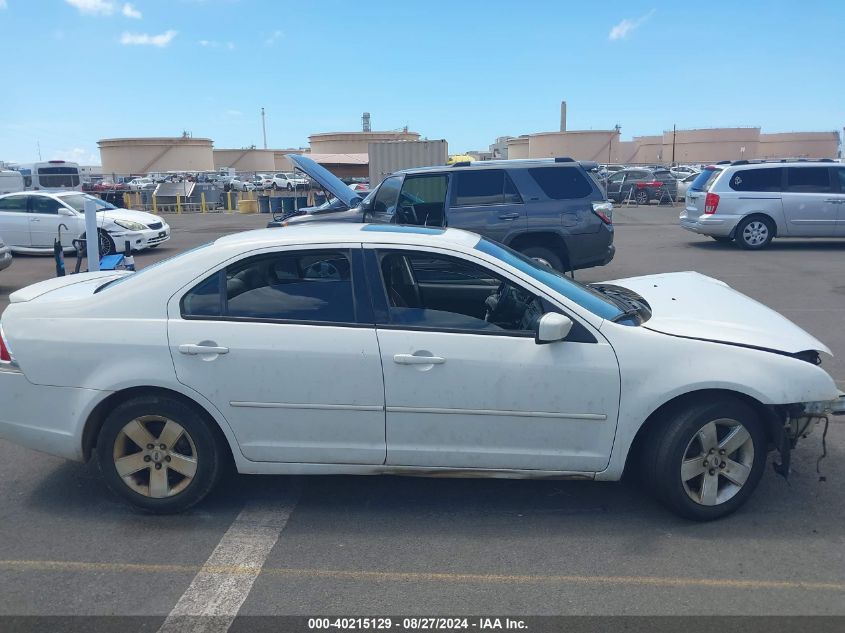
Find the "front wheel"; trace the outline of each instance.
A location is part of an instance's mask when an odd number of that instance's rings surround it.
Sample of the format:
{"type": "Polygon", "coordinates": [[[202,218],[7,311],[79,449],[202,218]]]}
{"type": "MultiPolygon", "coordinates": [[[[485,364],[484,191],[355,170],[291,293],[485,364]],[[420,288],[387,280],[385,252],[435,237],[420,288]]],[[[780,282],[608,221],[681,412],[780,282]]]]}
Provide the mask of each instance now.
{"type": "Polygon", "coordinates": [[[213,488],[222,473],[223,454],[218,440],[206,421],[191,408],[179,400],[156,396],[142,396],[128,401],[115,408],[107,417],[99,434],[96,448],[97,462],[106,484],[111,490],[137,508],[152,513],[165,514],[181,512],[200,502],[213,488]]]}
{"type": "Polygon", "coordinates": [[[293,189],[293,187],[291,183],[288,183],[286,187],[288,191],[292,191],[293,189]]]}
{"type": "Polygon", "coordinates": [[[565,272],[563,266],[561,258],[549,248],[538,246],[529,246],[519,251],[524,255],[546,266],[558,271],[565,272]]]}
{"type": "Polygon", "coordinates": [[[723,517],[735,511],[747,500],[759,482],[764,470],[767,451],[767,437],[763,426],[753,409],[739,400],[724,399],[694,404],[675,412],[650,434],[646,442],[645,471],[647,482],[659,500],[682,517],[700,521],[707,521],[723,517]]]}

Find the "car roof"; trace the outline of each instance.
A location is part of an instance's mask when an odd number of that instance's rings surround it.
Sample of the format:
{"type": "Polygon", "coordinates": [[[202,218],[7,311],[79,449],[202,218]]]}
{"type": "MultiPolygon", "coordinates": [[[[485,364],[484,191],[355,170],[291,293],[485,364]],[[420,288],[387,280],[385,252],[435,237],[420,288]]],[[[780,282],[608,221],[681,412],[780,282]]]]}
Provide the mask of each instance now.
{"type": "Polygon", "coordinates": [[[464,163],[458,163],[451,165],[443,165],[413,168],[397,171],[390,175],[427,173],[438,172],[456,172],[468,170],[482,170],[494,168],[527,168],[543,166],[576,167],[582,166],[580,162],[572,160],[560,161],[550,158],[543,158],[539,159],[517,159],[501,160],[473,161],[468,164],[464,163]]]}
{"type": "Polygon", "coordinates": [[[247,246],[257,248],[265,246],[288,245],[302,245],[343,242],[375,243],[382,244],[410,244],[422,246],[458,246],[464,248],[471,248],[479,242],[480,238],[477,234],[453,228],[438,228],[389,224],[363,224],[343,222],[321,222],[319,223],[306,223],[242,232],[222,237],[215,241],[216,245],[231,247],[242,247],[247,246]]]}
{"type": "Polygon", "coordinates": [[[761,168],[798,167],[835,167],[839,164],[829,160],[787,160],[763,161],[757,162],[751,161],[739,163],[716,165],[713,166],[725,169],[730,168],[736,169],[761,168]]]}

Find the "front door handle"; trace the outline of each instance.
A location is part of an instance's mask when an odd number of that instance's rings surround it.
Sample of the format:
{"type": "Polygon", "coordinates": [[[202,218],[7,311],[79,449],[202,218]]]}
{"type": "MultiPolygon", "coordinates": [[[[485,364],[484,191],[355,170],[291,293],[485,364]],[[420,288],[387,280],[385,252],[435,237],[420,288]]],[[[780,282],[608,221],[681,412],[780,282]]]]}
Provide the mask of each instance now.
{"type": "Polygon", "coordinates": [[[230,348],[210,345],[182,344],[178,346],[179,352],[186,355],[220,354],[227,354],[230,348]]]}
{"type": "Polygon", "coordinates": [[[503,213],[498,215],[499,219],[506,220],[514,220],[519,218],[521,214],[517,213],[503,213]]]}
{"type": "Polygon", "coordinates": [[[442,364],[446,362],[445,358],[434,356],[410,354],[396,354],[392,357],[395,363],[403,365],[427,365],[442,364]]]}

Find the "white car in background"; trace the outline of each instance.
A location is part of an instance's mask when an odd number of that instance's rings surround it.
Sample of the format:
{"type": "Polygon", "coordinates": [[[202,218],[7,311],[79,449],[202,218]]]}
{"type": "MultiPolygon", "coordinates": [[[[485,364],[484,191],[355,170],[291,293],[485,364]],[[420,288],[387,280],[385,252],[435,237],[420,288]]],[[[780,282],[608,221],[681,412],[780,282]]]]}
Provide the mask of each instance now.
{"type": "Polygon", "coordinates": [[[292,190],[306,188],[309,186],[309,181],[304,177],[297,175],[292,172],[282,172],[272,175],[269,179],[269,183],[265,183],[265,188],[292,190]]]}
{"type": "Polygon", "coordinates": [[[152,178],[136,178],[129,181],[127,185],[130,191],[134,191],[151,190],[155,189],[157,185],[152,178]]]}
{"type": "Polygon", "coordinates": [[[170,227],[160,217],[144,212],[119,208],[92,195],[75,191],[55,192],[39,191],[0,195],[0,233],[12,251],[18,253],[53,253],[53,245],[61,227],[63,245],[66,251],[73,252],[72,240],[85,237],[85,227],[84,206],[86,201],[92,201],[97,207],[98,240],[101,254],[110,254],[124,251],[125,242],[129,241],[132,251],[138,251],[157,246],[170,238],[170,227]]]}
{"type": "Polygon", "coordinates": [[[694,172],[678,180],[677,187],[677,200],[681,201],[685,199],[687,191],[692,183],[699,176],[698,172],[694,172]]]}
{"type": "Polygon", "coordinates": [[[0,438],[79,462],[95,456],[107,486],[138,508],[159,513],[181,511],[203,500],[230,463],[242,474],[383,474],[616,480],[637,464],[657,497],[682,516],[703,521],[722,517],[743,505],[764,474],[769,447],[777,447],[785,464],[791,447],[829,413],[843,409],[839,390],[818,359],[830,349],[789,320],[718,281],[693,272],[646,276],[586,286],[475,233],[413,226],[320,223],[269,229],[227,236],[136,273],[100,272],[51,279],[14,292],[0,322],[0,438]]]}

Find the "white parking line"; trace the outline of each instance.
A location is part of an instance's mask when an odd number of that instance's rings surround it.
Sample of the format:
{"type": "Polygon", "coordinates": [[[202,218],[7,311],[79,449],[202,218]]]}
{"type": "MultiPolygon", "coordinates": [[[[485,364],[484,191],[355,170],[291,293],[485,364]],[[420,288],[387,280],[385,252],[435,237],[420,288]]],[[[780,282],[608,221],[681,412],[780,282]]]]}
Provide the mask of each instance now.
{"type": "Polygon", "coordinates": [[[277,501],[249,501],[224,535],[213,552],[174,607],[160,628],[158,633],[181,633],[200,631],[211,633],[226,633],[248,595],[268,556],[285,526],[299,498],[299,487],[284,499],[277,501]],[[223,571],[227,568],[239,570],[235,573],[223,571]]]}

